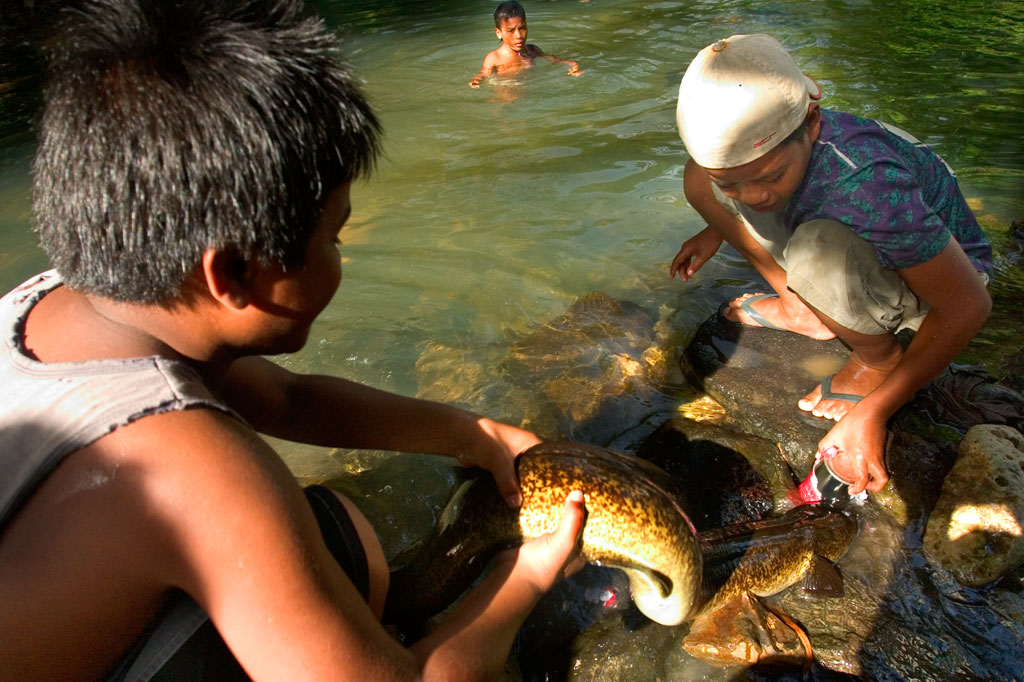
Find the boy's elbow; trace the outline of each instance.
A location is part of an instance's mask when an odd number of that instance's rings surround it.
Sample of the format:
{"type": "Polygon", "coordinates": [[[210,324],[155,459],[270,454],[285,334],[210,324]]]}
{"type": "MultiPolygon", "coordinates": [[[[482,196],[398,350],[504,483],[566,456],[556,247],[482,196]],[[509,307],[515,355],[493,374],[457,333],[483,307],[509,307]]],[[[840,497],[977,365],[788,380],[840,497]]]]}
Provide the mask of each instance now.
{"type": "Polygon", "coordinates": [[[990,317],[993,307],[993,302],[987,287],[982,287],[981,289],[965,309],[960,309],[957,314],[963,319],[969,321],[975,332],[981,329],[990,317]]]}

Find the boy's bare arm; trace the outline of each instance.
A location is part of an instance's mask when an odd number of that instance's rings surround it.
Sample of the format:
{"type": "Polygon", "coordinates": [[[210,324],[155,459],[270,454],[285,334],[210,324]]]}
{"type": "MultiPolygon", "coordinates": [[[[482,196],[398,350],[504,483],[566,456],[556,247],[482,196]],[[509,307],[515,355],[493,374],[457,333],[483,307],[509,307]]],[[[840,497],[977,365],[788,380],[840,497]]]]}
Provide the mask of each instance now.
{"type": "Polygon", "coordinates": [[[232,365],[222,391],[224,399],[262,433],[289,440],[325,446],[377,449],[456,456],[463,465],[481,467],[492,473],[503,495],[513,503],[518,501],[518,484],[513,470],[516,455],[540,441],[534,434],[446,404],[406,397],[336,377],[292,373],[263,358],[253,357],[239,360],[232,365]]]}
{"type": "Polygon", "coordinates": [[[528,46],[535,49],[536,53],[529,56],[536,57],[542,57],[553,63],[564,64],[569,66],[568,74],[571,75],[577,76],[582,73],[579,69],[577,61],[571,60],[565,60],[553,55],[545,53],[538,47],[534,45],[528,46]]]}
{"type": "Polygon", "coordinates": [[[471,80],[469,83],[470,87],[478,88],[483,79],[491,75],[495,69],[497,61],[496,52],[492,51],[486,56],[481,69],[471,80]]]}
{"type": "Polygon", "coordinates": [[[987,289],[965,253],[956,241],[951,237],[942,252],[925,263],[898,271],[914,294],[930,305],[930,309],[897,366],[880,385],[851,409],[821,441],[821,447],[836,445],[841,453],[853,459],[858,472],[858,478],[850,487],[850,493],[855,494],[866,488],[877,492],[888,479],[883,461],[887,420],[918,391],[950,364],[983,326],[991,310],[991,300],[987,289]]]}
{"type": "Polygon", "coordinates": [[[465,603],[450,624],[445,623],[412,652],[390,638],[330,554],[300,489],[280,459],[241,423],[206,409],[173,414],[162,431],[161,453],[188,454],[158,463],[160,475],[152,477],[153,515],[170,527],[171,546],[159,557],[159,570],[169,584],[185,589],[205,609],[231,649],[254,680],[421,680],[481,679],[490,671],[499,670],[508,652],[495,644],[510,645],[516,630],[538,599],[575,561],[574,547],[583,519],[582,500],[568,504],[558,533],[523,548],[533,561],[500,563],[494,578],[484,580],[477,595],[465,603]]]}
{"type": "MultiPolygon", "coordinates": [[[[729,212],[719,203],[712,190],[711,181],[705,170],[693,161],[688,160],[684,169],[684,194],[691,205],[718,235],[736,249],[767,281],[779,296],[796,296],[787,290],[785,272],[764,248],[753,239],[740,219],[729,212]]],[[[684,244],[673,263],[675,270],[681,268],[688,252],[693,252],[697,257],[706,256],[701,264],[711,257],[705,251],[714,243],[709,234],[702,232],[684,244]]]]}

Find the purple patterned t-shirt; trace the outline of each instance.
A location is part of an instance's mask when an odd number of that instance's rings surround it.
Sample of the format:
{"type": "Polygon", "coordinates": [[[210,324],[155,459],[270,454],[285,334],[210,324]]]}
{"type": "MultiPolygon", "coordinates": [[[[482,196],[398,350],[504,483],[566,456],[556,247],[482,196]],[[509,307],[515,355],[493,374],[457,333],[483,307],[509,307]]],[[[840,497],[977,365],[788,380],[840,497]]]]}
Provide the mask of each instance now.
{"type": "Polygon", "coordinates": [[[941,158],[926,146],[899,129],[845,113],[822,109],[820,134],[813,147],[808,167],[802,184],[784,209],[784,224],[794,227],[814,219],[827,218],[849,225],[858,236],[871,243],[885,268],[899,269],[921,264],[936,256],[945,246],[951,234],[965,251],[975,268],[991,277],[993,268],[991,246],[966,203],[951,170],[941,158]]]}

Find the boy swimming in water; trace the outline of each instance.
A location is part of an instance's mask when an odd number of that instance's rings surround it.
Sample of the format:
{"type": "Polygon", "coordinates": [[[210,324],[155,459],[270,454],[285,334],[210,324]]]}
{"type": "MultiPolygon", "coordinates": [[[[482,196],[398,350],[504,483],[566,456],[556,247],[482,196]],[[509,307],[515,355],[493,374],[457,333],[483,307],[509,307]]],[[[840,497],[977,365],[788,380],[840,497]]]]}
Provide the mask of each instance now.
{"type": "Polygon", "coordinates": [[[525,11],[519,2],[511,1],[500,3],[494,11],[495,34],[502,43],[500,47],[486,55],[481,70],[469,83],[470,87],[478,88],[482,80],[495,72],[515,71],[532,65],[534,59],[542,57],[552,62],[569,65],[568,75],[578,76],[580,72],[576,61],[566,60],[544,53],[537,45],[527,43],[527,28],[525,11]]]}
{"type": "Polygon", "coordinates": [[[338,234],[351,212],[349,185],[370,170],[381,146],[378,120],[336,51],[337,40],[295,0],[92,0],[63,9],[52,39],[34,176],[36,230],[55,269],[36,276],[0,300],[0,604],[0,679],[7,680],[240,680],[452,680],[497,678],[520,625],[546,589],[581,565],[576,544],[585,513],[580,491],[569,493],[558,530],[501,555],[492,571],[437,629],[405,649],[379,623],[388,589],[388,568],[375,532],[351,501],[320,486],[302,489],[262,434],[310,444],[442,454],[490,471],[506,499],[518,504],[514,457],[539,440],[528,432],[447,405],[408,398],[335,377],[294,374],[261,356],[300,350],[342,279],[338,234]]]}
{"type": "Polygon", "coordinates": [[[927,147],[895,127],[820,107],[820,91],[776,40],[766,35],[736,35],[707,46],[691,62],[680,84],[677,112],[679,132],[691,157],[684,169],[684,193],[709,226],[682,245],[669,271],[687,281],[727,241],[741,253],[769,283],[775,294],[742,295],[724,310],[727,318],[744,324],[786,330],[817,339],[838,338],[852,350],[846,365],[798,401],[798,408],[837,422],[819,443],[819,452],[831,457],[831,469],[849,485],[850,494],[880,490],[888,479],[884,461],[887,420],[956,357],[983,325],[992,307],[986,286],[992,272],[991,248],[944,161],[927,147]],[[894,334],[903,327],[917,332],[904,352],[894,334]]]}

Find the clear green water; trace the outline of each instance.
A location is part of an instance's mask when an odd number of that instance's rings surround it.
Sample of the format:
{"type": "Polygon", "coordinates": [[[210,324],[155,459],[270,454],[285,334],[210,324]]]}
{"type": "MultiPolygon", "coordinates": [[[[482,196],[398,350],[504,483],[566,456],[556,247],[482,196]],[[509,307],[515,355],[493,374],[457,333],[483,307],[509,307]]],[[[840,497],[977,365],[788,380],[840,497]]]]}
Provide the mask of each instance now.
{"type": "MultiPolygon", "coordinates": [[[[477,91],[466,86],[494,41],[491,1],[411,3],[394,0],[322,1],[316,4],[347,39],[347,52],[384,122],[387,154],[374,178],[353,188],[354,217],[343,235],[344,282],[301,353],[279,361],[293,369],[332,373],[410,395],[426,392],[514,422],[520,413],[499,390],[471,392],[427,386],[416,361],[439,346],[454,349],[453,375],[467,362],[499,384],[509,380],[494,369],[510,343],[566,310],[575,299],[595,289],[638,304],[686,335],[728,295],[757,287],[755,274],[726,248],[689,285],[667,278],[668,264],[682,242],[704,226],[681,194],[681,172],[687,156],[674,126],[675,97],[682,72],[693,55],[706,44],[735,33],[766,32],[777,37],[824,90],[824,105],[899,125],[932,146],[958,171],[961,186],[994,242],[1004,248],[1008,223],[1024,214],[1024,138],[1020,133],[1024,100],[1024,4],[1016,0],[905,1],[889,3],[860,0],[729,1],[555,0],[526,2],[531,40],[550,53],[579,61],[584,74],[576,79],[545,63],[521,75],[488,81],[477,91]]],[[[10,99],[0,101],[0,287],[5,291],[46,266],[30,229],[31,107],[10,99]]],[[[1002,286],[1014,306],[998,310],[977,345],[976,359],[992,361],[1024,331],[1019,295],[1024,285],[1019,269],[1001,261],[1002,286]]],[[[300,477],[323,477],[352,466],[336,453],[281,443],[283,454],[300,477]]],[[[409,522],[398,509],[379,513],[385,524],[409,522]]]]}

